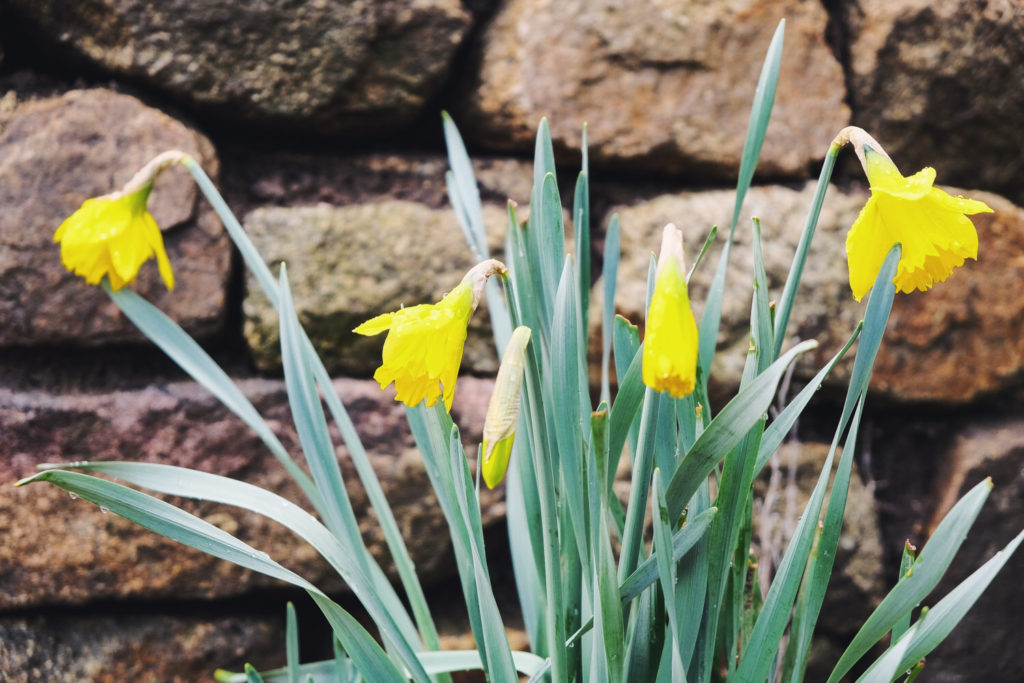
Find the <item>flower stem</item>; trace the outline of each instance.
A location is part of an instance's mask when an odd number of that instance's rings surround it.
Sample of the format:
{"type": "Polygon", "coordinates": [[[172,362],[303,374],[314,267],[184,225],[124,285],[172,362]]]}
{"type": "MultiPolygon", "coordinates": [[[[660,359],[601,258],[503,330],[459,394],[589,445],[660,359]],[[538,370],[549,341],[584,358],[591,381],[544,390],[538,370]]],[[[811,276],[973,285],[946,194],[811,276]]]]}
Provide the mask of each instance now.
{"type": "Polygon", "coordinates": [[[803,232],[800,238],[775,317],[775,326],[774,331],[775,343],[771,361],[780,355],[793,305],[809,250],[819,218],[825,196],[837,157],[842,145],[834,141],[830,146],[821,170],[816,190],[803,232]]]}

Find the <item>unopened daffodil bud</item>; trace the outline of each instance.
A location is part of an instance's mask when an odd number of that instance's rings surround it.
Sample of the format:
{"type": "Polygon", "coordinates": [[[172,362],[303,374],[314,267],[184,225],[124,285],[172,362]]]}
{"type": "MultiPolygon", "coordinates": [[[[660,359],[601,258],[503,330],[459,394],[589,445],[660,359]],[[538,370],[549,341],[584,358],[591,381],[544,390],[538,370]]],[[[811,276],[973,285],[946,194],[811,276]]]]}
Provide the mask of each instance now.
{"type": "Polygon", "coordinates": [[[504,478],[508,465],[519,416],[521,392],[526,360],[526,348],[531,336],[531,329],[522,325],[514,330],[505,349],[488,408],[484,425],[482,446],[483,456],[481,465],[483,478],[488,487],[493,489],[504,478]]]}
{"type": "Polygon", "coordinates": [[[935,283],[944,281],[968,258],[977,259],[978,237],[974,224],[966,216],[993,211],[984,202],[954,196],[932,186],[936,176],[934,168],[928,167],[905,178],[879,144],[861,128],[849,127],[842,130],[833,144],[852,144],[870,183],[871,196],[848,233],[846,243],[851,291],[858,301],[869,291],[889,250],[898,242],[902,245],[901,258],[893,281],[898,291],[909,293],[918,290],[925,291],[935,283]]]}
{"type": "Polygon", "coordinates": [[[655,279],[655,285],[647,318],[642,361],[642,375],[645,385],[659,392],[667,391],[673,398],[681,398],[690,394],[695,388],[698,342],[698,331],[690,306],[686,281],[681,231],[671,223],[664,227],[662,244],[655,279]]]}

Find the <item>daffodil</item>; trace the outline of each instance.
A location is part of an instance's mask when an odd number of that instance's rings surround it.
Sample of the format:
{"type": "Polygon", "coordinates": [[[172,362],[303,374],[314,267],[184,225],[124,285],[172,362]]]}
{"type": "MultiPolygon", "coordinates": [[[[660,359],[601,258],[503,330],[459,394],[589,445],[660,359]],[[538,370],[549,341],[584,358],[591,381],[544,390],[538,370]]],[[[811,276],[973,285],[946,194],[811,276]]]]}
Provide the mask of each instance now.
{"type": "Polygon", "coordinates": [[[388,331],[383,349],[381,365],[373,376],[383,389],[394,382],[397,400],[413,407],[424,401],[430,407],[442,396],[446,407],[450,411],[470,317],[482,295],[485,282],[490,275],[507,271],[499,261],[491,259],[479,264],[469,271],[462,281],[436,304],[420,304],[377,316],[356,327],[354,332],[368,337],[388,331]]]}
{"type": "Polygon", "coordinates": [[[975,226],[966,216],[993,211],[984,202],[951,195],[933,186],[936,174],[933,168],[927,167],[909,177],[904,177],[880,145],[863,130],[851,127],[843,130],[835,141],[839,144],[852,142],[870,183],[871,196],[848,233],[846,242],[850,285],[854,296],[859,302],[870,289],[887,253],[898,242],[902,247],[902,255],[893,281],[898,291],[909,293],[918,290],[925,291],[935,283],[944,281],[968,258],[977,259],[978,238],[975,226]]]}
{"type": "Polygon", "coordinates": [[[165,169],[189,159],[185,153],[171,149],[154,157],[131,178],[119,192],[89,199],[59,226],[53,240],[61,244],[61,258],[66,269],[85,278],[87,283],[97,285],[106,276],[114,292],[135,280],[142,265],[151,258],[156,258],[159,272],[169,291],[174,289],[174,276],[165,248],[161,232],[154,219],[147,209],[147,201],[155,180],[165,169]]]}
{"type": "Polygon", "coordinates": [[[168,289],[174,289],[173,271],[165,250],[161,232],[145,205],[153,185],[148,185],[128,194],[118,193],[89,199],[59,226],[53,240],[60,243],[62,261],[66,269],[85,278],[86,282],[93,285],[99,284],[105,275],[108,279],[115,292],[135,280],[142,265],[151,258],[156,258],[159,271],[168,289]]]}
{"type": "Polygon", "coordinates": [[[664,229],[654,288],[646,323],[646,330],[642,361],[642,375],[645,385],[657,391],[666,391],[675,398],[681,398],[690,394],[695,387],[698,343],[698,331],[690,306],[684,268],[684,259],[681,232],[671,223],[664,229]]]}
{"type": "Polygon", "coordinates": [[[483,430],[482,450],[483,454],[481,466],[483,478],[488,487],[492,489],[504,478],[509,461],[519,415],[521,391],[525,365],[525,351],[531,336],[531,329],[522,325],[514,330],[506,346],[489,403],[483,430]]]}

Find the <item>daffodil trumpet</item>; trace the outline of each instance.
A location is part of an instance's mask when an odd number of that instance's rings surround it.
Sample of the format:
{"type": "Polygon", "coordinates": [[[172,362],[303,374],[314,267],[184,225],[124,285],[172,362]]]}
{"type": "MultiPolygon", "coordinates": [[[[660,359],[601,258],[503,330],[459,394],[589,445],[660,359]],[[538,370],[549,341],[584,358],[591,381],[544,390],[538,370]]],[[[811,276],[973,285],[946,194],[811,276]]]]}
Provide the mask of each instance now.
{"type": "Polygon", "coordinates": [[[833,144],[852,144],[870,183],[871,196],[849,231],[846,241],[850,284],[853,295],[858,301],[869,291],[888,251],[896,243],[902,244],[902,255],[893,282],[899,292],[927,291],[934,283],[945,281],[968,258],[977,259],[978,237],[975,226],[967,216],[993,211],[984,202],[951,195],[933,185],[936,176],[934,168],[928,167],[905,178],[886,152],[868,133],[857,127],[847,127],[840,132],[833,144]]]}
{"type": "Polygon", "coordinates": [[[382,362],[373,376],[383,389],[394,383],[397,400],[409,406],[420,405],[433,406],[438,398],[442,398],[447,410],[451,409],[455,385],[462,357],[469,319],[482,298],[486,281],[490,276],[508,272],[503,263],[494,259],[488,259],[474,266],[456,287],[449,292],[437,304],[421,304],[376,316],[355,328],[353,332],[366,336],[388,332],[382,352],[382,362]]]}
{"type": "Polygon", "coordinates": [[[62,263],[68,271],[83,277],[89,285],[98,285],[106,277],[112,290],[117,291],[135,280],[142,265],[151,258],[156,259],[160,275],[169,290],[174,289],[174,274],[165,249],[161,231],[147,208],[147,202],[156,177],[164,170],[188,157],[183,152],[169,151],[158,155],[133,176],[120,191],[86,200],[79,209],[61,223],[54,234],[54,241],[60,243],[62,263]]]}
{"type": "Polygon", "coordinates": [[[642,363],[642,377],[645,385],[659,392],[668,392],[673,398],[682,398],[692,393],[695,387],[698,345],[698,330],[690,305],[685,274],[685,263],[681,231],[671,223],[665,226],[655,278],[655,285],[647,318],[642,363]]]}
{"type": "Polygon", "coordinates": [[[531,337],[530,327],[520,326],[513,331],[506,346],[498,372],[486,415],[483,431],[481,470],[485,482],[491,490],[500,483],[505,475],[509,462],[520,410],[520,401],[526,358],[526,349],[531,337]]]}

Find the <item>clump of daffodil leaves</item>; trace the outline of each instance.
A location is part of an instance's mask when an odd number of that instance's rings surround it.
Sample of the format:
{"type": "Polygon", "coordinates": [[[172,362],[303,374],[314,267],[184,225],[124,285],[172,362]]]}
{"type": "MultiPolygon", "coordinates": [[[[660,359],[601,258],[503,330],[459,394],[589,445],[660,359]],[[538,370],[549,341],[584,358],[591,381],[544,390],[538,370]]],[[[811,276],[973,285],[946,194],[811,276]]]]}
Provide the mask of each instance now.
{"type": "MultiPolygon", "coordinates": [[[[753,170],[741,171],[733,222],[699,321],[691,311],[688,277],[702,263],[703,249],[687,274],[682,231],[706,229],[681,216],[663,229],[658,257],[651,262],[644,332],[614,313],[620,227],[615,216],[604,234],[604,302],[591,308],[589,178],[585,130],[572,210],[573,253],[566,254],[560,196],[548,123],[538,129],[535,181],[527,220],[509,203],[504,262],[491,259],[476,182],[461,136],[446,114],[445,133],[452,169],[447,179],[452,205],[478,263],[436,303],[418,302],[371,318],[354,329],[358,335],[386,335],[375,381],[402,403],[434,494],[421,499],[441,509],[450,538],[430,540],[453,554],[476,649],[444,651],[413,557],[341,395],[300,324],[286,274],[304,265],[292,262],[275,277],[200,165],[181,152],[161,155],[116,193],[87,201],[56,230],[65,267],[103,289],[137,326],[250,426],[298,484],[305,508],[245,482],[159,463],[86,462],[51,465],[18,485],[44,480],[164,535],[306,590],[328,621],[336,658],[304,664],[289,647],[287,668],[266,672],[216,673],[220,681],[365,680],[449,683],[451,671],[483,668],[489,681],[670,681],[801,682],[835,557],[872,364],[897,291],[926,290],[978,255],[978,234],[968,216],[991,210],[981,201],[951,196],[935,187],[932,168],[905,178],[877,142],[859,128],[844,128],[831,144],[786,287],[773,306],[761,256],[761,223],[753,222],[754,265],[750,348],[740,389],[719,411],[707,399],[733,232],[753,170]],[[180,163],[210,201],[280,319],[285,384],[305,464],[296,461],[229,376],[184,332],[129,287],[151,257],[170,290],[175,283],[159,230],[145,207],[159,173],[180,163]],[[846,238],[852,297],[871,295],[847,344],[794,397],[775,397],[787,368],[815,342],[800,342],[786,350],[788,320],[836,155],[851,142],[870,182],[871,196],[846,238]],[[831,449],[780,561],[752,556],[753,486],[830,370],[856,345],[856,357],[831,449]],[[267,515],[312,545],[338,573],[366,612],[360,621],[318,587],[232,535],[160,499],[97,474],[165,494],[209,500],[267,515]],[[470,317],[485,297],[501,361],[480,437],[467,445],[450,412],[466,411],[455,394],[470,317]],[[511,650],[485,547],[479,480],[503,490],[511,565],[529,650],[511,650]],[[397,583],[368,549],[337,457],[350,457],[389,551],[397,583]],[[593,405],[588,370],[589,315],[601,308],[602,398],[593,405]],[[620,498],[615,483],[620,464],[631,473],[628,497],[620,498]],[[328,414],[347,449],[335,451],[328,414]],[[769,407],[789,401],[768,421],[769,407]]],[[[916,677],[925,656],[945,637],[1024,538],[1024,532],[928,611],[917,611],[952,560],[992,487],[989,480],[972,489],[946,515],[920,553],[906,546],[899,580],[837,660],[828,681],[837,683],[860,661],[863,682],[916,677]],[[886,636],[892,644],[872,662],[861,661],[886,636]]],[[[770,114],[784,30],[780,25],[767,57],[751,117],[743,164],[755,164],[770,114]]],[[[288,608],[288,640],[297,643],[294,609],[288,608]]]]}

